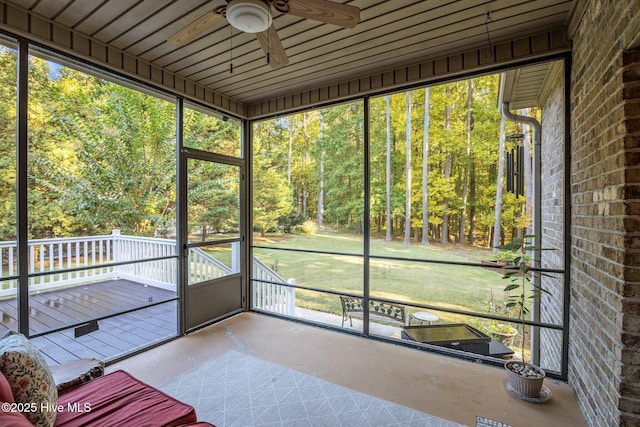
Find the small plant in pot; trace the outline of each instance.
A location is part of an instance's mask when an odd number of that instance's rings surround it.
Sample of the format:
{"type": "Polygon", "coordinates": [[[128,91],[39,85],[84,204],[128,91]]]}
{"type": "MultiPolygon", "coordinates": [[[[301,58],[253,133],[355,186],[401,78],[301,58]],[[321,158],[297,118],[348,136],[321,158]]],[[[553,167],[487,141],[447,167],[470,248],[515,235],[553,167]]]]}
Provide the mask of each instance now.
{"type": "MultiPolygon", "coordinates": [[[[512,326],[510,322],[497,320],[494,319],[485,324],[484,327],[485,331],[494,339],[506,346],[512,347],[514,339],[517,334],[517,329],[512,326]]],[[[492,315],[501,315],[506,316],[510,315],[512,310],[507,309],[505,301],[498,303],[494,295],[493,290],[490,290],[490,297],[487,302],[489,309],[489,313],[492,315]]]]}
{"type": "Polygon", "coordinates": [[[527,235],[524,239],[516,238],[511,242],[497,248],[503,251],[510,251],[513,255],[513,264],[504,268],[509,270],[503,275],[503,279],[507,279],[511,282],[503,289],[508,295],[506,305],[507,309],[516,310],[521,336],[521,350],[522,360],[511,360],[505,363],[511,388],[519,395],[534,399],[539,396],[546,375],[543,369],[526,361],[525,352],[525,319],[529,312],[527,301],[539,299],[543,293],[550,293],[539,285],[531,282],[531,267],[527,262],[529,257],[527,253],[543,249],[531,247],[530,240],[535,236],[527,235]]]}

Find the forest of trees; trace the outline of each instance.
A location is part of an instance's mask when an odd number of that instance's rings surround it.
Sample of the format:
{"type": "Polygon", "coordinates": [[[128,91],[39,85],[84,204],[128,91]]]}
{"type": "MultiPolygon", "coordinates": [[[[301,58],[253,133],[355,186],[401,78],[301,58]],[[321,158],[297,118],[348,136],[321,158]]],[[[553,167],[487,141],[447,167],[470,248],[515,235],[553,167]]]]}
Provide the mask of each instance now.
{"type": "MultiPolygon", "coordinates": [[[[370,148],[369,152],[371,232],[386,239],[401,238],[407,243],[412,240],[426,245],[430,241],[490,245],[495,224],[499,224],[500,240],[526,227],[530,220],[525,197],[504,188],[507,170],[504,165],[517,142],[504,139],[505,134],[524,133],[525,152],[529,152],[527,129],[518,129],[514,123],[504,123],[497,107],[499,75],[490,75],[371,99],[370,148]]],[[[312,219],[319,228],[343,228],[358,233],[362,232],[364,205],[364,150],[363,103],[355,102],[256,123],[254,135],[254,227],[262,232],[276,229],[278,223],[271,214],[277,211],[280,227],[312,219]]]]}
{"type": "MultiPolygon", "coordinates": [[[[489,246],[496,222],[503,237],[526,227],[529,221],[526,199],[502,188],[508,170],[503,163],[517,143],[504,139],[505,134],[524,133],[524,152],[528,153],[528,130],[503,122],[497,108],[498,74],[370,99],[370,150],[365,150],[363,102],[347,103],[254,123],[253,151],[253,227],[258,232],[294,231],[307,221],[318,227],[362,233],[364,217],[365,153],[369,154],[371,232],[377,237],[419,242],[455,242],[489,246]]],[[[168,235],[175,226],[176,194],[176,103],[67,67],[55,65],[34,55],[30,58],[28,112],[28,220],[30,238],[61,237],[109,233],[112,229],[143,236],[168,235]]],[[[238,228],[238,171],[224,165],[195,162],[189,165],[189,222],[203,234],[238,228]]],[[[0,186],[0,239],[13,240],[16,236],[16,52],[3,47],[0,52],[2,106],[0,112],[1,181],[0,186]]],[[[232,156],[240,156],[240,126],[187,107],[185,114],[184,145],[232,156]]]]}
{"type": "MultiPolygon", "coordinates": [[[[108,234],[114,229],[121,229],[122,233],[149,236],[173,232],[175,227],[176,193],[176,108],[174,103],[71,68],[56,65],[32,55],[29,66],[28,127],[28,229],[30,238],[40,238],[108,234]]],[[[16,233],[16,51],[4,48],[0,52],[2,106],[0,110],[0,146],[2,150],[0,196],[1,209],[0,240],[15,240],[16,233]]],[[[198,163],[190,168],[190,222],[202,230],[220,228],[233,216],[237,227],[237,186],[229,189],[227,171],[219,165],[198,163]],[[217,205],[213,216],[210,205],[217,205]],[[230,193],[235,202],[228,203],[230,193]]],[[[185,111],[184,144],[199,149],[238,155],[240,146],[240,127],[187,107],[185,111]]]]}

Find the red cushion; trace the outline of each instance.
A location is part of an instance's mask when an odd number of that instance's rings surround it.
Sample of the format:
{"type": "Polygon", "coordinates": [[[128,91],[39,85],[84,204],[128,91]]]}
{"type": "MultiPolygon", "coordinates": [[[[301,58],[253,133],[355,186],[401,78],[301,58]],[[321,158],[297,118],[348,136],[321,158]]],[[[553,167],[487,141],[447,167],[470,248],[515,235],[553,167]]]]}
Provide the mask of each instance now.
{"type": "Polygon", "coordinates": [[[92,427],[121,425],[140,426],[154,426],[173,427],[196,422],[195,409],[136,379],[124,371],[117,371],[70,389],[60,394],[58,404],[62,409],[57,415],[54,426],[66,427],[91,425],[92,427]]]}
{"type": "Polygon", "coordinates": [[[0,371],[0,402],[4,402],[15,403],[11,387],[8,381],[0,371]]]}
{"type": "Polygon", "coordinates": [[[0,411],[0,426],[5,427],[34,427],[20,412],[8,412],[0,411]]]}

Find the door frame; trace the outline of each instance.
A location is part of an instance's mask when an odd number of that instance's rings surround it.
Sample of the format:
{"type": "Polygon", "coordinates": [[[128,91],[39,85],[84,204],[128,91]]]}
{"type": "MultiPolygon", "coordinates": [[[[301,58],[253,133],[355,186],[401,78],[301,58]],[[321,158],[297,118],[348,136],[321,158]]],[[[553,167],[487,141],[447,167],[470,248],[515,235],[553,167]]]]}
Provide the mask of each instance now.
{"type": "MultiPolygon", "coordinates": [[[[180,308],[178,316],[179,330],[182,335],[242,311],[245,298],[244,286],[246,271],[242,267],[246,265],[245,233],[246,225],[244,210],[246,197],[245,186],[245,159],[210,152],[184,146],[183,130],[184,99],[179,97],[176,110],[177,116],[176,124],[178,165],[177,170],[177,212],[178,250],[180,301],[180,308]],[[238,167],[239,202],[239,236],[234,238],[212,241],[188,243],[188,161],[192,159],[238,167]],[[189,285],[189,249],[194,247],[233,243],[237,242],[239,250],[239,271],[228,276],[189,285]],[[219,301],[218,305],[211,307],[205,302],[213,300],[219,301]]],[[[241,125],[241,141],[244,146],[244,139],[241,125]]]]}

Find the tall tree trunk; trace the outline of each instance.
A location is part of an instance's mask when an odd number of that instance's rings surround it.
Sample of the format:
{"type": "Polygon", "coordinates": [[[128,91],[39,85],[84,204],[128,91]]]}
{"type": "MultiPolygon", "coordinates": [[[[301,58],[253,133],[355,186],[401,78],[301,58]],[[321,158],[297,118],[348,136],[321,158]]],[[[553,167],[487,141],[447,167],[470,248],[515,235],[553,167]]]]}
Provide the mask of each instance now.
{"type": "Polygon", "coordinates": [[[410,244],[411,233],[411,188],[412,184],[411,161],[411,91],[406,91],[406,127],[405,131],[406,135],[406,175],[405,179],[406,183],[405,202],[405,223],[404,244],[406,245],[410,244]]]}
{"type": "Polygon", "coordinates": [[[320,158],[320,170],[319,191],[317,205],[317,225],[319,229],[323,229],[323,222],[324,200],[324,175],[325,171],[324,166],[325,153],[324,146],[324,125],[323,116],[321,111],[319,115],[320,123],[320,143],[322,147],[320,158]]]}
{"type": "Polygon", "coordinates": [[[304,151],[304,159],[303,163],[304,165],[303,192],[303,206],[302,211],[304,218],[307,218],[308,189],[308,178],[307,180],[308,172],[308,160],[309,156],[308,149],[307,115],[305,111],[303,114],[303,129],[304,151]]]}
{"type": "Polygon", "coordinates": [[[302,192],[303,196],[302,207],[302,213],[305,218],[307,218],[307,207],[308,195],[307,182],[305,179],[303,183],[303,188],[302,192]]]}
{"type": "Polygon", "coordinates": [[[459,243],[464,244],[465,242],[465,238],[468,198],[471,160],[472,144],[471,134],[472,128],[472,122],[473,118],[472,114],[473,100],[473,87],[472,80],[468,79],[467,115],[466,132],[467,141],[465,165],[464,167],[462,189],[462,208],[460,212],[459,237],[459,243]]]}
{"type": "MultiPolygon", "coordinates": [[[[530,126],[526,124],[523,124],[523,133],[524,137],[523,142],[523,161],[524,169],[523,167],[525,190],[525,213],[528,219],[533,217],[533,182],[531,158],[531,135],[530,126]]],[[[528,116],[528,109],[521,110],[521,115],[528,116]]],[[[531,226],[529,226],[527,230],[526,234],[532,234],[531,226]]]]}
{"type": "Polygon", "coordinates": [[[320,175],[319,190],[317,206],[317,225],[319,229],[323,229],[323,224],[324,202],[324,181],[325,167],[324,162],[325,158],[325,154],[324,149],[321,154],[320,165],[320,175]]]}
{"type": "MultiPolygon", "coordinates": [[[[476,230],[476,164],[475,151],[471,150],[470,156],[470,161],[469,192],[469,197],[470,201],[468,218],[469,222],[469,228],[468,241],[471,245],[475,244],[476,230]]],[[[472,112],[470,117],[471,123],[471,129],[473,130],[475,126],[474,124],[473,109],[469,108],[472,112]]]]}
{"type": "Polygon", "coordinates": [[[430,109],[430,88],[426,86],[425,91],[424,116],[423,125],[423,148],[422,171],[422,242],[421,240],[422,245],[429,245],[428,230],[429,225],[428,222],[429,213],[428,208],[428,171],[429,149],[429,131],[430,109]]]}
{"type": "Polygon", "coordinates": [[[392,238],[392,223],[391,200],[391,139],[390,104],[390,95],[385,96],[386,106],[386,138],[387,136],[386,145],[386,235],[385,240],[389,242],[392,238]]]}
{"type": "MultiPolygon", "coordinates": [[[[448,211],[449,207],[449,198],[445,195],[443,202],[442,228],[441,241],[443,243],[449,243],[449,215],[448,211]]],[[[452,160],[451,153],[446,154],[444,169],[444,179],[448,184],[451,174],[452,160]]],[[[450,121],[451,107],[448,103],[445,107],[445,131],[447,135],[447,140],[451,137],[447,134],[450,132],[450,121]]],[[[451,90],[448,85],[445,92],[446,94],[446,100],[450,99],[450,94],[451,90]]]]}
{"type": "Polygon", "coordinates": [[[496,247],[500,245],[501,239],[501,215],[503,192],[503,188],[505,157],[505,118],[501,116],[499,140],[499,148],[498,171],[496,192],[495,211],[495,220],[493,234],[493,238],[490,245],[495,253],[499,250],[496,247]]]}
{"type": "Polygon", "coordinates": [[[469,196],[471,203],[469,207],[469,230],[468,241],[471,245],[475,244],[476,230],[476,208],[475,204],[476,200],[476,169],[475,156],[472,152],[470,175],[469,184],[469,196]]]}
{"type": "Polygon", "coordinates": [[[287,182],[289,186],[291,186],[292,178],[292,156],[293,136],[293,132],[294,116],[291,114],[289,122],[289,145],[288,149],[287,170],[287,178],[288,178],[287,182]]]}

